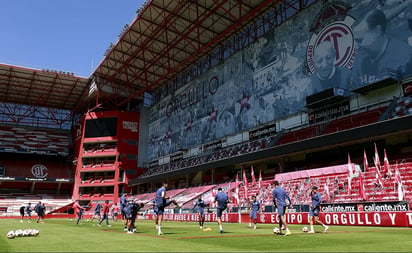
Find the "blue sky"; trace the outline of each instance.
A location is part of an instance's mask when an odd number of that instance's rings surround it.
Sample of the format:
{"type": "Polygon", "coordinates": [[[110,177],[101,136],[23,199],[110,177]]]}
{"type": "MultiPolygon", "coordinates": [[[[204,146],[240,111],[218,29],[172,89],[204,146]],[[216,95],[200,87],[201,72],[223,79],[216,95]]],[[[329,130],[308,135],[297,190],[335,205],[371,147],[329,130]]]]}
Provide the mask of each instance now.
{"type": "Polygon", "coordinates": [[[125,24],[132,24],[136,15],[136,10],[142,6],[143,0],[23,0],[0,0],[0,63],[38,69],[51,69],[61,71],[72,72],[77,76],[89,77],[104,58],[104,54],[110,43],[118,41],[118,35],[125,24]]]}

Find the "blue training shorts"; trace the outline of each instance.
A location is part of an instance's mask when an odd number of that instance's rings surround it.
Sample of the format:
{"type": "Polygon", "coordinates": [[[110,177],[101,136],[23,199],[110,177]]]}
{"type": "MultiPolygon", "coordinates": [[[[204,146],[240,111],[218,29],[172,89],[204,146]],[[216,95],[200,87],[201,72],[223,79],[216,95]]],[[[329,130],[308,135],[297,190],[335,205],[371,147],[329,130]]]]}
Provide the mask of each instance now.
{"type": "Polygon", "coordinates": [[[255,211],[251,211],[250,214],[250,218],[255,219],[257,219],[257,212],[255,211]]]}
{"type": "Polygon", "coordinates": [[[165,212],[164,211],[165,206],[156,206],[154,209],[155,214],[157,215],[161,215],[165,212]]]}
{"type": "Polygon", "coordinates": [[[278,205],[277,208],[277,212],[279,216],[281,215],[285,215],[286,210],[286,206],[280,205],[278,205]]]}
{"type": "Polygon", "coordinates": [[[217,217],[220,218],[221,217],[223,212],[226,208],[227,207],[223,208],[217,208],[217,217]]]}
{"type": "Polygon", "coordinates": [[[131,212],[124,212],[126,220],[127,219],[131,219],[132,217],[132,216],[131,212]]]}
{"type": "Polygon", "coordinates": [[[320,210],[319,206],[318,206],[314,208],[310,207],[309,217],[310,216],[312,217],[317,216],[318,218],[320,210]]]}

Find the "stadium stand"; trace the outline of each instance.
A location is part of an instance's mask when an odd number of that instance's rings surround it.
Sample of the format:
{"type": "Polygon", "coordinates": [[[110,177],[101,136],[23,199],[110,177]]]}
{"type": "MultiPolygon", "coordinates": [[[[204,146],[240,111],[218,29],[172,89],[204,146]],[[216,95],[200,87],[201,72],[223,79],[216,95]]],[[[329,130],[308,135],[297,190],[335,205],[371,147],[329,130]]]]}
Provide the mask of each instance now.
{"type": "Polygon", "coordinates": [[[396,100],[397,103],[390,115],[392,119],[395,119],[400,117],[405,116],[412,114],[412,98],[409,96],[405,97],[401,97],[396,100]]]}
{"type": "Polygon", "coordinates": [[[26,126],[12,126],[2,125],[0,128],[0,139],[2,139],[0,146],[0,152],[20,153],[31,154],[38,154],[57,155],[66,156],[69,154],[68,150],[70,142],[70,131],[61,131],[53,129],[37,128],[33,128],[26,126]]]}
{"type": "Polygon", "coordinates": [[[148,177],[161,174],[167,172],[200,165],[233,157],[252,153],[257,151],[275,146],[286,144],[303,140],[322,135],[329,134],[341,131],[371,124],[377,122],[383,113],[387,110],[388,106],[384,106],[378,108],[355,113],[348,116],[340,117],[329,122],[325,122],[297,129],[289,129],[273,135],[256,140],[246,141],[226,147],[222,148],[210,153],[201,153],[195,157],[187,157],[180,161],[149,167],[147,171],[143,173],[141,177],[148,177]]]}
{"type": "MultiPolygon", "coordinates": [[[[355,165],[356,171],[351,181],[351,189],[349,192],[348,183],[348,179],[347,164],[337,166],[286,173],[278,175],[277,179],[289,194],[294,205],[309,205],[311,201],[309,192],[313,186],[317,186],[322,195],[325,204],[332,203],[356,203],[365,201],[360,194],[360,190],[359,173],[362,173],[363,182],[365,186],[367,201],[377,202],[384,201],[398,201],[399,198],[397,186],[394,175],[384,177],[384,183],[382,187],[377,186],[376,171],[376,167],[369,167],[368,171],[362,172],[360,167],[355,165]],[[340,170],[334,169],[340,166],[340,170]]],[[[192,209],[194,200],[200,196],[210,207],[214,207],[213,200],[218,188],[222,188],[226,192],[231,192],[232,197],[229,209],[237,206],[235,181],[212,185],[196,187],[192,187],[185,189],[177,189],[168,191],[168,196],[175,198],[178,202],[183,204],[183,209],[192,209]]],[[[254,186],[250,181],[245,188],[242,181],[239,181],[239,206],[244,210],[249,205],[248,203],[251,196],[257,196],[265,206],[271,206],[273,202],[272,197],[272,185],[274,178],[260,181],[260,188],[257,182],[254,186]]],[[[397,165],[391,165],[390,170],[394,173],[397,167],[400,173],[406,200],[412,200],[412,163],[408,162],[397,165]]],[[[146,193],[133,196],[133,198],[145,203],[149,203],[155,197],[155,193],[146,193]]],[[[174,209],[173,206],[168,209],[174,209]]]]}
{"type": "Polygon", "coordinates": [[[180,161],[173,162],[163,165],[155,166],[150,168],[140,176],[142,177],[147,177],[160,174],[162,173],[194,166],[200,165],[230,158],[259,151],[260,150],[272,147],[275,143],[278,138],[278,134],[274,135],[251,141],[246,141],[225,147],[221,149],[206,154],[202,153],[194,157],[186,158],[180,161]]]}
{"type": "Polygon", "coordinates": [[[24,154],[10,154],[1,158],[1,163],[4,167],[6,172],[5,176],[14,177],[18,177],[31,178],[35,177],[32,170],[33,166],[38,165],[44,166],[46,169],[44,173],[47,174],[47,178],[59,178],[72,179],[74,175],[72,170],[69,165],[66,158],[62,157],[40,155],[24,154]]]}
{"type": "MultiPolygon", "coordinates": [[[[0,194],[0,207],[2,211],[0,212],[0,216],[5,218],[10,217],[20,217],[19,210],[21,206],[25,206],[29,203],[31,203],[33,207],[36,203],[40,201],[46,205],[46,214],[49,214],[59,209],[72,203],[70,195],[64,195],[52,194],[54,195],[46,194],[16,194],[10,193],[12,194],[0,194]]],[[[35,214],[33,211],[33,215],[35,214]]]]}
{"type": "MultiPolygon", "coordinates": [[[[15,209],[24,202],[42,200],[50,204],[50,213],[65,209],[74,199],[80,199],[83,204],[108,200],[116,202],[122,192],[140,192],[130,197],[144,203],[149,209],[155,196],[154,187],[159,181],[170,180],[177,189],[169,190],[167,196],[174,198],[186,209],[192,209],[194,199],[202,196],[206,202],[212,202],[218,188],[222,188],[231,194],[230,210],[240,207],[242,212],[246,210],[250,196],[257,195],[264,205],[272,206],[272,175],[256,184],[242,182],[237,187],[232,177],[249,166],[259,165],[265,173],[272,173],[287,191],[296,205],[308,205],[311,201],[308,190],[317,185],[327,204],[412,200],[412,163],[400,162],[390,167],[391,175],[384,175],[383,183],[377,182],[375,166],[364,172],[359,164],[354,175],[349,177],[344,158],[349,151],[357,154],[356,163],[360,164],[359,154],[376,142],[390,151],[398,161],[412,156],[411,140],[412,100],[406,88],[411,78],[410,63],[393,62],[394,70],[387,68],[369,73],[354,64],[364,60],[356,54],[357,41],[352,26],[348,26],[343,39],[354,45],[334,44],[335,58],[347,48],[346,59],[339,59],[340,65],[331,64],[332,73],[324,80],[314,63],[316,45],[308,45],[318,36],[329,36],[324,28],[343,18],[348,22],[364,11],[377,7],[364,1],[349,8],[344,1],[315,1],[319,8],[309,8],[304,1],[279,2],[273,5],[267,1],[245,4],[228,1],[228,6],[212,3],[217,8],[204,8],[206,16],[187,26],[184,17],[163,9],[166,15],[156,15],[141,15],[108,51],[105,58],[89,79],[71,78],[59,89],[45,89],[41,86],[30,96],[22,96],[20,84],[10,77],[28,75],[33,76],[31,86],[39,79],[43,84],[46,79],[61,80],[65,75],[0,65],[1,89],[14,91],[3,96],[1,103],[15,103],[69,110],[68,125],[73,130],[60,130],[2,123],[0,127],[0,153],[12,156],[1,160],[2,171],[0,207],[6,209],[6,215],[15,215],[15,209]],[[168,16],[181,30],[174,38],[175,44],[164,43],[163,27],[158,26],[162,16],[168,16]],[[147,47],[127,47],[136,37],[147,38],[147,47]],[[405,196],[400,197],[393,171],[399,170],[405,196]],[[37,163],[48,169],[45,181],[43,167],[33,179],[33,168],[37,163]],[[230,19],[209,10],[221,11],[229,6],[230,19]],[[298,23],[306,10],[314,20],[298,23]],[[293,17],[286,27],[298,26],[303,29],[283,29],[280,24],[293,17]],[[341,69],[349,70],[352,80],[343,80],[345,74],[341,69]],[[360,174],[364,180],[365,196],[361,195],[360,174]],[[56,101],[40,101],[42,97],[57,97],[56,101]],[[218,21],[220,31],[215,31],[215,17],[218,21]],[[147,29],[140,31],[141,20],[147,29]],[[64,195],[52,194],[56,190],[64,195]],[[139,54],[145,57],[128,57],[139,54]],[[69,180],[62,183],[56,179],[69,180]],[[14,194],[6,193],[11,188],[14,194]],[[317,19],[328,16],[328,20],[317,19]]],[[[13,112],[0,112],[3,119],[14,118],[13,112]]],[[[147,10],[160,7],[160,3],[148,3],[147,10]]],[[[172,1],[170,5],[184,6],[184,1],[172,1]]],[[[58,87],[55,83],[48,83],[48,88],[58,87]]],[[[184,10],[185,15],[192,13],[190,8],[184,10]]],[[[409,21],[402,17],[401,26],[409,21]]],[[[395,39],[406,41],[400,34],[395,39]]]]}
{"type": "Polygon", "coordinates": [[[348,116],[331,121],[329,125],[322,131],[322,134],[326,134],[340,131],[366,125],[377,122],[382,113],[386,110],[386,107],[381,107],[381,108],[370,110],[353,115],[348,116]]]}

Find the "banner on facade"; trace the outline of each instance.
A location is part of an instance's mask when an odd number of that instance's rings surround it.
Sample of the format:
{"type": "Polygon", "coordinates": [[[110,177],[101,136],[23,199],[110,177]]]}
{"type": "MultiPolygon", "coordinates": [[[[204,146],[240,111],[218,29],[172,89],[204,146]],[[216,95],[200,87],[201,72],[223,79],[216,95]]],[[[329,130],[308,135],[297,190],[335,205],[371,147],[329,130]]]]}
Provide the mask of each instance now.
{"type": "MultiPolygon", "coordinates": [[[[412,227],[412,212],[350,212],[328,213],[320,213],[319,217],[321,221],[328,225],[339,225],[362,226],[379,226],[412,227]]],[[[172,221],[193,222],[198,222],[198,216],[195,212],[191,214],[164,214],[164,220],[172,221]]],[[[309,213],[287,213],[285,217],[288,224],[309,224],[309,213]]],[[[278,224],[279,218],[276,213],[260,213],[258,216],[258,223],[278,224]]],[[[223,222],[235,223],[239,222],[239,213],[226,213],[221,216],[223,222]]],[[[205,222],[216,222],[217,218],[215,213],[207,213],[205,216],[205,222]]],[[[240,222],[245,223],[249,222],[249,214],[244,213],[240,215],[240,222]]],[[[144,216],[145,217],[140,216],[139,219],[148,219],[152,220],[156,218],[151,214],[144,216]]]]}

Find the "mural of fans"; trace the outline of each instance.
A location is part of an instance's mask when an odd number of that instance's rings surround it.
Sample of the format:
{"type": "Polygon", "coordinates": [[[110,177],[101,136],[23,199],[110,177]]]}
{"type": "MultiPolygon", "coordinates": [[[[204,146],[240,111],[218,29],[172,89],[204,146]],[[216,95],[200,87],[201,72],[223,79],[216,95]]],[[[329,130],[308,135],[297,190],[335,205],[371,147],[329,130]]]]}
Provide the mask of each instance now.
{"type": "Polygon", "coordinates": [[[331,87],[340,88],[344,88],[348,85],[349,81],[347,68],[335,67],[336,51],[331,41],[323,41],[315,48],[314,53],[314,63],[316,71],[312,76],[312,84],[314,92],[319,92],[331,87]]]}
{"type": "Polygon", "coordinates": [[[347,92],[339,93],[346,96],[350,91],[391,74],[405,75],[412,72],[412,0],[361,0],[347,0],[343,1],[319,1],[317,7],[305,10],[305,15],[299,16],[266,33],[260,38],[222,61],[197,77],[173,87],[174,90],[151,109],[149,135],[151,139],[148,154],[150,160],[173,153],[183,148],[188,149],[217,138],[223,138],[287,116],[304,110],[306,97],[330,88],[338,88],[347,92]]]}
{"type": "Polygon", "coordinates": [[[360,78],[363,80],[369,80],[382,73],[391,69],[395,71],[402,71],[401,67],[406,65],[410,61],[412,54],[412,48],[404,41],[395,37],[389,37],[387,33],[387,20],[385,14],[381,11],[377,9],[373,9],[360,18],[354,25],[354,37],[358,52],[357,59],[357,68],[354,69],[360,71],[360,78]]]}
{"type": "Polygon", "coordinates": [[[232,114],[229,110],[225,110],[220,113],[217,120],[216,137],[218,138],[231,134],[235,133],[235,123],[233,113],[232,114]]]}

